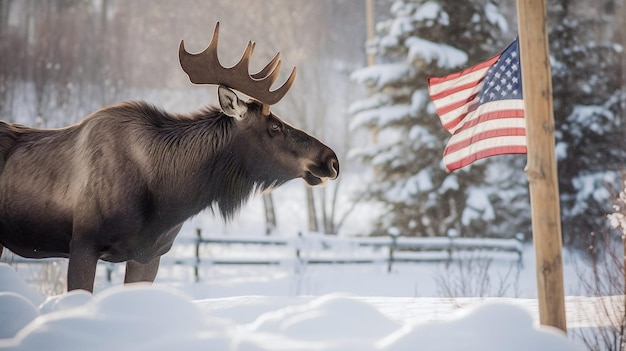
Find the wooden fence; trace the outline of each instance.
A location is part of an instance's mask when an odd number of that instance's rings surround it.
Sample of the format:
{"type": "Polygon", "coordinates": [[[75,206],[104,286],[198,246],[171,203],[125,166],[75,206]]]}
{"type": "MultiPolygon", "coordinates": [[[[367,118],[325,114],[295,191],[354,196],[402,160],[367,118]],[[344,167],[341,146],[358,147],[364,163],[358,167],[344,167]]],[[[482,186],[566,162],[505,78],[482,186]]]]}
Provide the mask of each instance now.
{"type": "MultiPolygon", "coordinates": [[[[523,249],[522,237],[508,239],[498,238],[432,237],[410,237],[398,236],[376,237],[342,237],[318,234],[300,234],[292,237],[267,236],[263,237],[235,236],[203,236],[201,230],[197,229],[195,238],[180,237],[175,243],[174,249],[189,248],[192,253],[182,255],[169,253],[162,257],[160,265],[183,265],[193,269],[196,281],[200,280],[200,268],[215,265],[294,265],[298,267],[305,265],[328,264],[386,264],[389,272],[395,263],[439,262],[451,262],[457,260],[482,259],[502,259],[516,261],[521,264],[523,249]],[[229,246],[228,252],[235,251],[241,255],[220,255],[214,251],[207,253],[205,249],[229,246]],[[266,247],[280,248],[280,250],[271,250],[266,247]],[[267,251],[277,251],[268,256],[267,251]],[[258,250],[259,246],[265,249],[258,250]]],[[[55,259],[37,260],[27,259],[16,256],[9,258],[5,254],[0,261],[16,264],[49,262],[55,259]]],[[[106,267],[107,280],[111,281],[111,274],[115,269],[115,265],[103,262],[106,267]]]]}
{"type": "Polygon", "coordinates": [[[199,280],[199,268],[203,266],[218,265],[273,265],[358,264],[372,264],[377,263],[386,264],[389,272],[395,263],[442,262],[450,262],[456,260],[483,259],[503,259],[516,261],[521,264],[523,252],[523,237],[518,235],[514,238],[475,238],[453,237],[411,237],[397,236],[375,237],[342,237],[318,234],[302,234],[292,237],[203,236],[201,230],[197,229],[195,238],[181,238],[176,245],[194,245],[194,257],[172,258],[165,257],[161,259],[170,264],[193,266],[195,279],[199,280]],[[222,256],[214,254],[204,254],[202,248],[207,245],[211,247],[222,246],[237,246],[239,250],[247,253],[241,256],[222,256]],[[271,257],[248,251],[268,246],[283,247],[282,254],[271,257]],[[369,249],[362,253],[363,248],[369,249]]]}

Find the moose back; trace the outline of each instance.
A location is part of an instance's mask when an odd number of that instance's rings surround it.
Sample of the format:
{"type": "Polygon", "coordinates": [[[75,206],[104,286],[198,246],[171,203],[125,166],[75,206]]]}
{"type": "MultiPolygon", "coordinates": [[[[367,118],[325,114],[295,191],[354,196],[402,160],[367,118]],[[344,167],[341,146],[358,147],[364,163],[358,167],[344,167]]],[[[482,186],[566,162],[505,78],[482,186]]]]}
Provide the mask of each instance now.
{"type": "MultiPolygon", "coordinates": [[[[292,179],[300,178],[313,187],[338,176],[339,164],[335,153],[315,138],[289,125],[269,111],[269,105],[278,102],[275,95],[271,101],[259,89],[269,89],[280,67],[280,61],[275,57],[264,70],[251,77],[246,66],[253,49],[247,49],[238,66],[245,66],[245,74],[221,74],[239,81],[211,80],[207,71],[229,71],[217,63],[217,25],[211,44],[204,53],[197,55],[186,54],[181,43],[181,64],[193,82],[198,72],[204,74],[202,84],[217,84],[220,108],[212,107],[186,115],[172,114],[143,102],[128,102],[100,109],[73,126],[48,130],[30,128],[0,121],[0,253],[3,246],[21,256],[33,258],[68,257],[68,290],[81,289],[92,291],[98,259],[114,262],[126,262],[125,282],[153,281],[157,273],[160,257],[169,250],[184,221],[206,208],[213,208],[228,220],[254,192],[270,190],[292,179]],[[228,85],[254,98],[244,102],[228,85]],[[192,57],[192,63],[184,63],[183,54],[192,57]],[[202,59],[208,52],[215,60],[202,59]],[[267,88],[254,85],[263,80],[267,88]]],[[[295,69],[288,81],[274,92],[284,95],[295,78],[295,69]]]]}

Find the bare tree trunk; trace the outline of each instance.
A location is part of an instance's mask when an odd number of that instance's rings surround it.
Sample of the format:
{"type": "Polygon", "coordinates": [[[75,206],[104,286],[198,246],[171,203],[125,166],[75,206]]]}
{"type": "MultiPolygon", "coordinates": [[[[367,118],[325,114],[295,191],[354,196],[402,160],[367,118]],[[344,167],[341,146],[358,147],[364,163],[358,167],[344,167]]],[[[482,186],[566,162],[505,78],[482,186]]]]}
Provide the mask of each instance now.
{"type": "Polygon", "coordinates": [[[5,1],[0,1],[0,33],[1,35],[8,26],[8,22],[10,9],[12,0],[3,0],[5,1]]]}
{"type": "Polygon", "coordinates": [[[109,43],[110,45],[108,26],[108,18],[109,0],[102,0],[100,18],[100,32],[96,35],[100,37],[101,45],[96,48],[97,52],[95,70],[96,68],[96,81],[101,82],[98,85],[99,92],[98,92],[100,104],[105,105],[108,101],[107,97],[108,85],[106,82],[108,81],[108,67],[109,63],[108,51],[110,50],[109,43]]]}
{"type": "MultiPolygon", "coordinates": [[[[334,234],[333,231],[333,224],[329,219],[329,210],[327,207],[327,192],[328,188],[324,187],[326,188],[320,189],[320,207],[322,214],[322,222],[324,226],[324,233],[327,234],[334,234]]],[[[332,218],[332,213],[331,216],[332,218]]]]}
{"type": "Polygon", "coordinates": [[[305,187],[306,191],[307,206],[308,220],[308,228],[310,232],[319,232],[319,228],[317,218],[317,214],[315,204],[315,200],[313,190],[311,187],[307,186],[305,187]]]}
{"type": "MultiPolygon", "coordinates": [[[[331,191],[329,188],[325,188],[324,192],[322,209],[324,212],[324,220],[325,230],[326,234],[331,234],[336,235],[338,232],[342,222],[336,220],[337,208],[337,201],[339,194],[339,190],[341,183],[341,179],[337,179],[335,182],[334,187],[332,191],[331,198],[330,203],[327,203],[326,193],[331,191]]],[[[351,210],[348,210],[345,215],[348,215],[351,210]]]]}
{"type": "MultiPolygon", "coordinates": [[[[9,115],[9,96],[11,95],[11,91],[15,89],[13,85],[13,80],[11,76],[11,72],[13,68],[11,63],[0,66],[0,117],[5,112],[9,115]]],[[[11,0],[6,1],[0,1],[0,57],[9,58],[9,50],[15,49],[10,47],[11,43],[8,42],[9,37],[6,33],[6,28],[8,27],[9,13],[11,4],[11,0]]]]}
{"type": "Polygon", "coordinates": [[[264,205],[266,221],[266,235],[270,235],[275,232],[277,227],[277,223],[274,204],[273,198],[271,193],[267,193],[262,196],[264,205]]]}

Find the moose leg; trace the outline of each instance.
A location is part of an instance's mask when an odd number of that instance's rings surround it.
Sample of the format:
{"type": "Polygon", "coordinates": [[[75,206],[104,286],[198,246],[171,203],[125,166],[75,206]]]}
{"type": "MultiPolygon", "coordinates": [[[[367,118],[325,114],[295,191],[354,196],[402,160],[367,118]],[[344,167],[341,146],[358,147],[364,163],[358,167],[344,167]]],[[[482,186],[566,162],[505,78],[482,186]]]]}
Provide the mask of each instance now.
{"type": "Polygon", "coordinates": [[[130,260],[126,262],[126,267],[125,278],[124,283],[145,282],[153,282],[156,277],[158,271],[160,260],[160,256],[158,256],[145,264],[130,260]]]}
{"type": "Polygon", "coordinates": [[[68,291],[79,289],[83,289],[92,292],[94,283],[97,264],[100,256],[93,250],[73,242],[70,246],[70,253],[69,257],[67,282],[68,286],[68,291]]]}

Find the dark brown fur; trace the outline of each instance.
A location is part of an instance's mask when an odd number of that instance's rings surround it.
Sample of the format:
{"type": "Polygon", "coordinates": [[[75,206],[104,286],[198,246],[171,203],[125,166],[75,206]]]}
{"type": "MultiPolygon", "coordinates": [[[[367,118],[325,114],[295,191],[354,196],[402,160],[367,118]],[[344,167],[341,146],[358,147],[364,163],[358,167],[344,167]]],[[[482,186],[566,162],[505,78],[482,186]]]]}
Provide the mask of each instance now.
{"type": "Polygon", "coordinates": [[[261,115],[261,105],[255,102],[241,103],[248,110],[239,118],[234,118],[215,108],[210,108],[188,115],[172,115],[143,102],[128,102],[99,110],[75,125],[57,130],[41,130],[0,122],[0,243],[15,253],[25,257],[69,257],[68,288],[92,290],[96,264],[99,259],[115,262],[127,261],[126,281],[152,281],[156,275],[160,256],[169,250],[184,221],[206,208],[217,210],[224,218],[231,218],[244,202],[256,191],[278,186],[291,179],[302,177],[311,185],[316,185],[326,178],[335,178],[338,173],[338,161],[333,151],[308,134],[289,126],[273,115],[261,115]]]}

